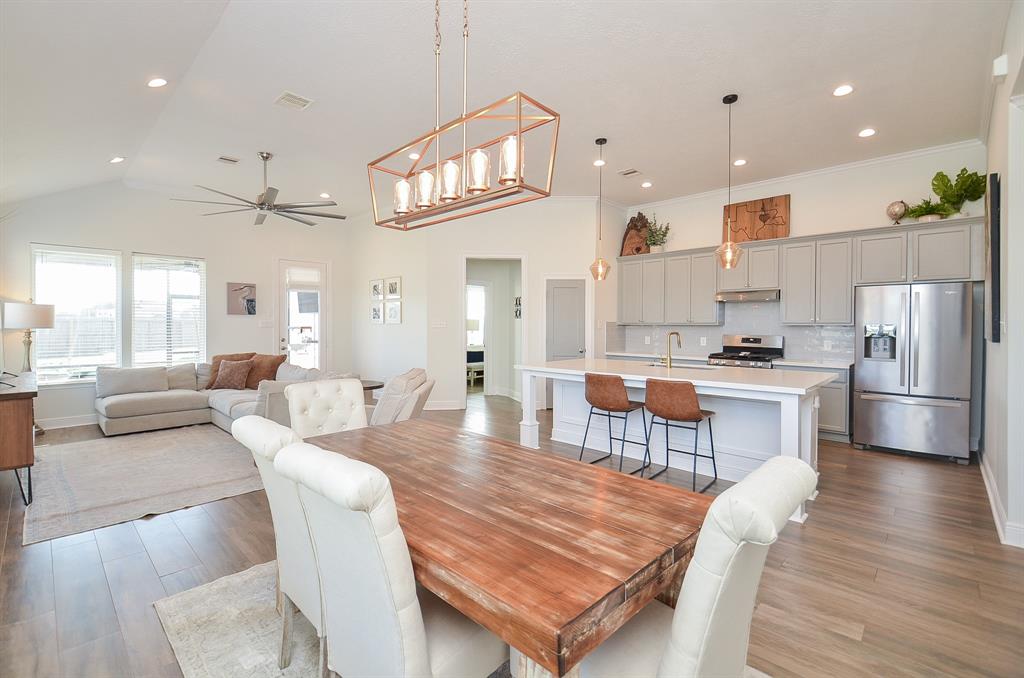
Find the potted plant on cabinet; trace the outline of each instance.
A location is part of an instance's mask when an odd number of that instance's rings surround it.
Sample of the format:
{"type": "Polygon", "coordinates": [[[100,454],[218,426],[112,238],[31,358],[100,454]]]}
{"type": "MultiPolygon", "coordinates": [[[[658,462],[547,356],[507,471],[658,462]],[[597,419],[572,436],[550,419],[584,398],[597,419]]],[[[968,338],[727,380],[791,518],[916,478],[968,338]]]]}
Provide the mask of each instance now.
{"type": "Polygon", "coordinates": [[[666,222],[663,226],[657,223],[656,213],[650,221],[646,238],[646,242],[649,247],[651,253],[660,253],[664,251],[664,246],[667,240],[670,229],[670,224],[666,222]]]}
{"type": "Polygon", "coordinates": [[[937,221],[957,212],[954,208],[942,202],[934,203],[928,198],[924,198],[922,201],[908,208],[906,212],[906,217],[915,218],[920,222],[937,221]]]}
{"type": "Polygon", "coordinates": [[[933,192],[939,197],[941,203],[951,208],[951,214],[956,213],[966,216],[962,211],[963,203],[978,200],[985,195],[986,183],[985,177],[976,172],[968,172],[967,168],[962,168],[956,176],[955,180],[951,180],[948,175],[940,171],[935,174],[932,181],[933,192]]]}

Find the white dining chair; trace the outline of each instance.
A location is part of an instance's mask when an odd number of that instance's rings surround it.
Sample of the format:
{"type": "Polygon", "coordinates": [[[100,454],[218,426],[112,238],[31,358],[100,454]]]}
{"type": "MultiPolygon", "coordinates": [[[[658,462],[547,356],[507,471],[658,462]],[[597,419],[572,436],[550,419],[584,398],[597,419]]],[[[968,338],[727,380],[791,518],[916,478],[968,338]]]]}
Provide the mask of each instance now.
{"type": "Polygon", "coordinates": [[[290,665],[291,653],[291,632],[295,607],[310,621],[319,638],[321,675],[326,671],[326,644],[323,636],[325,628],[315,553],[304,513],[298,495],[298,489],[294,482],[277,474],[273,465],[275,457],[283,447],[301,441],[298,435],[289,428],[260,416],[250,415],[234,420],[231,429],[233,437],[251,451],[262,480],[269,503],[274,530],[283,618],[282,642],[278,666],[283,669],[290,665]]]}
{"type": "MultiPolygon", "coordinates": [[[[703,523],[692,558],[686,570],[675,610],[655,599],[579,663],[579,678],[735,678],[758,673],[746,666],[750,627],[758,587],[768,550],[800,502],[811,496],[817,483],[817,474],[809,465],[794,457],[773,457],[713,501],[703,523]]],[[[511,666],[513,675],[521,677],[526,658],[513,648],[511,666]]]]}
{"type": "Polygon", "coordinates": [[[320,565],[319,574],[325,609],[329,668],[345,678],[389,677],[484,678],[508,660],[508,645],[431,593],[417,587],[407,544],[400,524],[390,483],[384,473],[375,467],[303,442],[284,447],[274,461],[276,471],[297,484],[320,565]]]}
{"type": "Polygon", "coordinates": [[[362,384],[358,379],[336,379],[290,384],[284,391],[288,404],[291,428],[303,439],[314,436],[361,428],[367,425],[362,384]]]}
{"type": "Polygon", "coordinates": [[[382,389],[377,393],[375,406],[367,406],[369,426],[383,425],[418,417],[435,383],[433,379],[428,379],[426,371],[420,368],[413,368],[388,380],[382,389]]]}

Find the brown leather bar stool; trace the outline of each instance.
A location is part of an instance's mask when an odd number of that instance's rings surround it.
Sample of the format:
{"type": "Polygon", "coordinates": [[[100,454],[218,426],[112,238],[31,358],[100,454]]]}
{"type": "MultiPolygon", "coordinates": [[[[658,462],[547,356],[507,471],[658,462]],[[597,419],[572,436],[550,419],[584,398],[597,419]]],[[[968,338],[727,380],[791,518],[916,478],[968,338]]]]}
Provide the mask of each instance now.
{"type": "Polygon", "coordinates": [[[582,461],[591,419],[595,415],[608,417],[609,453],[597,459],[590,461],[591,464],[605,460],[612,456],[613,439],[620,441],[620,452],[619,471],[622,471],[625,442],[645,447],[645,465],[629,473],[635,473],[647,468],[646,455],[649,450],[648,433],[646,417],[643,411],[644,403],[629,400],[628,394],[622,378],[617,375],[609,375],[585,373],[585,398],[591,406],[579,457],[582,461]],[[638,409],[641,410],[645,441],[634,441],[626,438],[629,414],[638,409]],[[623,420],[623,431],[621,437],[613,437],[612,432],[612,419],[623,420]]]}
{"type": "MultiPolygon", "coordinates": [[[[647,434],[648,444],[653,434],[653,430],[656,423],[665,427],[665,467],[652,475],[652,479],[665,472],[669,466],[669,452],[672,451],[693,456],[693,490],[696,491],[696,473],[698,457],[712,460],[715,478],[699,491],[704,492],[718,480],[714,451],[713,432],[711,421],[714,412],[700,408],[698,396],[691,382],[648,379],[646,383],[645,408],[652,414],[650,430],[647,434]],[[694,430],[694,452],[669,447],[669,428],[694,430]],[[707,419],[712,454],[708,455],[699,453],[698,444],[700,423],[707,419]],[[659,417],[662,421],[656,422],[659,417]]],[[[650,465],[650,450],[649,443],[645,455],[643,469],[650,465]]]]}

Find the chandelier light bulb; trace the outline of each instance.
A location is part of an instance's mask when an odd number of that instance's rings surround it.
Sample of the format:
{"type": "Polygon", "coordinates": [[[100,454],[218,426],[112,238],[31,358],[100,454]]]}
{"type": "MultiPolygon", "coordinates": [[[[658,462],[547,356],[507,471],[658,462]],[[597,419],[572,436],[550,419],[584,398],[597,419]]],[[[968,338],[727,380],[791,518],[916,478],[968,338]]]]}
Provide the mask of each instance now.
{"type": "Polygon", "coordinates": [[[485,192],[490,189],[490,157],[486,150],[478,148],[471,151],[468,155],[469,174],[468,178],[467,193],[473,195],[485,192]]]}
{"type": "Polygon", "coordinates": [[[412,206],[413,200],[413,185],[406,179],[403,178],[396,181],[394,185],[394,213],[401,216],[411,213],[413,210],[412,206]]]}
{"type": "Polygon", "coordinates": [[[517,135],[510,135],[503,138],[500,145],[499,164],[499,176],[498,180],[500,185],[510,185],[518,183],[521,179],[522,169],[524,166],[523,158],[519,157],[519,148],[517,135]]]}
{"type": "Polygon", "coordinates": [[[453,202],[461,197],[461,167],[459,163],[454,160],[447,160],[441,164],[441,174],[440,201],[443,203],[453,202]]]}
{"type": "Polygon", "coordinates": [[[415,206],[419,209],[425,209],[435,206],[434,186],[435,180],[434,174],[428,170],[424,170],[417,173],[416,178],[416,199],[415,206]]]}

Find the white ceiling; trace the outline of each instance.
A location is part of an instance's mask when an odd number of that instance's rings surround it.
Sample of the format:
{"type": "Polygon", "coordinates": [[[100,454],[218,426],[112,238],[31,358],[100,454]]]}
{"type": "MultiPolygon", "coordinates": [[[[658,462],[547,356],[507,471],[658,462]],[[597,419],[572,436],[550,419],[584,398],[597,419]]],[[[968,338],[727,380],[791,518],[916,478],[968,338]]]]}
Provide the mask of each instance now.
{"type": "MultiPolygon", "coordinates": [[[[635,204],[722,187],[726,179],[726,112],[720,97],[733,90],[741,95],[734,109],[734,156],[749,159],[747,167],[733,169],[734,183],[744,183],[892,153],[980,137],[988,99],[990,63],[1000,47],[1009,2],[620,2],[471,0],[470,108],[520,89],[562,113],[554,192],[563,195],[595,195],[594,137],[607,136],[605,196],[622,204],[635,204]],[[854,83],[856,92],[842,99],[830,95],[836,84],[854,83]],[[644,177],[621,179],[615,170],[635,166],[644,177]],[[875,138],[859,139],[856,131],[868,126],[879,129],[875,138]],[[638,187],[643,178],[655,183],[648,191],[638,187]]],[[[356,2],[0,2],[3,89],[0,104],[0,202],[117,178],[199,198],[196,182],[253,197],[259,190],[258,149],[276,153],[270,176],[284,200],[308,200],[328,191],[350,215],[369,209],[365,163],[433,127],[433,3],[426,1],[356,2]],[[272,103],[286,89],[316,100],[306,111],[287,110],[272,103]],[[154,91],[144,83],[159,74],[171,84],[154,91]],[[222,153],[244,159],[234,167],[214,161],[222,153]],[[113,154],[128,157],[121,165],[106,164],[113,154]]],[[[460,2],[443,0],[442,119],[454,118],[461,106],[460,2]]]]}

